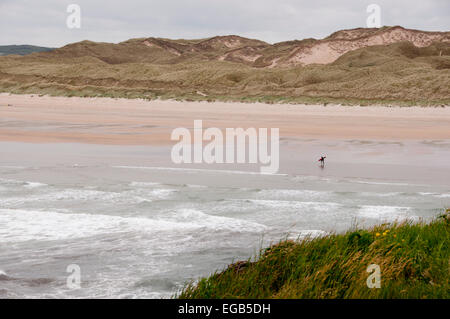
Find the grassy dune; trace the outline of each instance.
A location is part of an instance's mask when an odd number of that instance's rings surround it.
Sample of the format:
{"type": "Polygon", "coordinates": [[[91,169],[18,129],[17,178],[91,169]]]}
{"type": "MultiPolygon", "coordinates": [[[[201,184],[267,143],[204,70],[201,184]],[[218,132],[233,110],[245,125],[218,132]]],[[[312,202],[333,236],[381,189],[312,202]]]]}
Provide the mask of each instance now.
{"type": "Polygon", "coordinates": [[[261,68],[228,61],[206,60],[200,61],[193,58],[175,63],[134,62],[126,63],[108,63],[93,56],[65,57],[56,55],[59,51],[29,55],[24,57],[0,57],[0,92],[43,94],[67,96],[93,97],[97,96],[154,99],[172,99],[202,101],[232,101],[278,103],[296,103],[319,104],[334,103],[367,105],[371,104],[394,105],[450,105],[450,43],[436,43],[426,48],[418,48],[408,42],[402,42],[389,45],[367,47],[346,53],[332,64],[266,68],[261,68]]]}
{"type": "Polygon", "coordinates": [[[239,262],[231,265],[225,270],[187,286],[177,297],[184,298],[359,298],[450,298],[450,210],[446,215],[441,216],[431,223],[381,225],[368,230],[350,231],[341,235],[332,235],[321,238],[299,241],[284,241],[262,251],[257,261],[239,262]],[[381,288],[368,288],[366,282],[369,275],[366,268],[371,264],[378,264],[381,270],[381,288]]]}

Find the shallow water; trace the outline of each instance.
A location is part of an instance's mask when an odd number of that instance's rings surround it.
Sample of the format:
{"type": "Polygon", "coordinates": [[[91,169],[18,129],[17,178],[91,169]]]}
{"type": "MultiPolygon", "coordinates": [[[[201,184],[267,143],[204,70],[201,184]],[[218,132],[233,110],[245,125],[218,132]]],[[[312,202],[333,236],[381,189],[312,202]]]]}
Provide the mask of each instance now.
{"type": "MultiPolygon", "coordinates": [[[[72,144],[43,144],[1,143],[0,180],[0,298],[82,297],[107,298],[166,298],[178,291],[186,282],[222,269],[231,262],[257,255],[259,249],[284,238],[298,238],[319,236],[332,232],[342,232],[354,227],[404,220],[430,220],[450,204],[449,170],[444,162],[429,164],[428,157],[449,152],[441,143],[417,143],[408,148],[402,144],[384,145],[347,141],[346,143],[327,143],[328,161],[324,169],[308,163],[308,156],[297,155],[294,143],[284,143],[282,164],[278,175],[261,175],[252,167],[218,166],[175,167],[167,160],[168,148],[108,146],[72,144]],[[72,290],[67,287],[67,265],[78,264],[81,270],[81,289],[72,290]],[[398,166],[411,151],[419,154],[409,166],[398,166]],[[380,155],[373,155],[381,147],[385,152],[380,155]],[[389,152],[389,147],[402,152],[389,152]],[[372,152],[368,159],[363,155],[372,152]]],[[[304,142],[302,154],[316,154],[325,144],[317,142],[304,142]]]]}

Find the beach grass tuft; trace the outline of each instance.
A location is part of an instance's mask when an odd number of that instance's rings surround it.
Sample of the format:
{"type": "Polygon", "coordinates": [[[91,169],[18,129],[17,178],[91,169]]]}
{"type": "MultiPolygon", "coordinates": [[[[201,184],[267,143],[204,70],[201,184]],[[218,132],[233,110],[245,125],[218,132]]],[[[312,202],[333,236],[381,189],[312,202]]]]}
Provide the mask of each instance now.
{"type": "Polygon", "coordinates": [[[450,298],[450,218],[450,210],[429,223],[421,222],[416,223],[408,222],[381,225],[368,229],[351,230],[344,234],[333,234],[318,238],[308,238],[301,240],[285,240],[262,251],[256,261],[247,260],[233,264],[223,271],[217,272],[211,276],[189,284],[175,297],[185,299],[210,298],[281,298],[285,299],[296,298],[310,298],[314,299],[333,298],[353,299],[358,298],[368,299],[397,298],[450,298]],[[377,264],[380,268],[380,288],[368,288],[367,280],[371,273],[367,272],[368,265],[377,264]]]}

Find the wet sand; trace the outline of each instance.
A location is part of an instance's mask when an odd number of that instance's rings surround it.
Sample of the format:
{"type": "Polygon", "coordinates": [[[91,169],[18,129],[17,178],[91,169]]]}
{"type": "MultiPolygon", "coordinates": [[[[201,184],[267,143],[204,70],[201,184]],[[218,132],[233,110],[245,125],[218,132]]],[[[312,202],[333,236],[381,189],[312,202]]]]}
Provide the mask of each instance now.
{"type": "Polygon", "coordinates": [[[168,145],[173,143],[170,139],[171,131],[177,127],[192,128],[194,119],[202,119],[204,127],[217,127],[222,129],[230,127],[280,128],[280,137],[297,138],[359,140],[443,140],[450,139],[450,108],[398,107],[356,107],[332,105],[325,106],[315,105],[280,105],[231,103],[217,102],[212,103],[201,102],[152,101],[100,98],[52,97],[42,96],[0,94],[0,141],[30,142],[35,143],[68,142],[96,144],[129,145],[168,145]]]}

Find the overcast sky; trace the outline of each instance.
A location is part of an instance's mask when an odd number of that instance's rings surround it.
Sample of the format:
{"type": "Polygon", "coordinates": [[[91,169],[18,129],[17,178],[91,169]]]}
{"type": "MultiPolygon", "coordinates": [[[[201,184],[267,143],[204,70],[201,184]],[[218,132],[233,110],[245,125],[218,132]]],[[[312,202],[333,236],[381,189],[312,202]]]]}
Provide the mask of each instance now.
{"type": "Polygon", "coordinates": [[[136,37],[202,38],[218,35],[234,34],[263,40],[271,43],[288,40],[312,37],[321,38],[341,29],[360,27],[366,27],[367,16],[366,9],[369,4],[375,3],[381,7],[381,25],[399,25],[409,28],[433,31],[450,31],[450,0],[326,0],[140,0],[0,0],[0,45],[15,44],[28,44],[57,47],[70,43],[87,39],[92,41],[119,42],[136,37]],[[81,8],[81,29],[70,29],[65,25],[69,14],[66,10],[69,4],[78,4],[81,8]]]}

